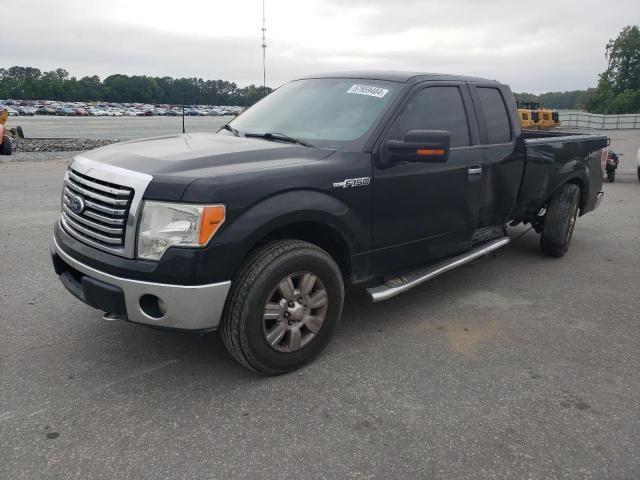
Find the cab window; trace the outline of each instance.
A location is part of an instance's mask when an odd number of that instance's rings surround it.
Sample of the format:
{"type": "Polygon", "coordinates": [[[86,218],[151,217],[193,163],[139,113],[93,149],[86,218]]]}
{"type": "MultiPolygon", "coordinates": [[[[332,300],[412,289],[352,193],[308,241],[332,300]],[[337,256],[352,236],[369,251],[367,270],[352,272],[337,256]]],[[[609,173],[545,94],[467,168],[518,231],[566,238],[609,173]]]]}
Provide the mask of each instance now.
{"type": "Polygon", "coordinates": [[[466,113],[459,88],[455,86],[435,86],[422,89],[414,94],[394,123],[389,138],[400,140],[409,130],[444,130],[451,133],[451,148],[469,146],[470,144],[469,130],[466,113]]]}
{"type": "Polygon", "coordinates": [[[495,88],[478,87],[477,92],[481,103],[484,120],[487,131],[487,144],[495,144],[508,143],[511,139],[511,125],[505,103],[499,90],[495,88]]]}

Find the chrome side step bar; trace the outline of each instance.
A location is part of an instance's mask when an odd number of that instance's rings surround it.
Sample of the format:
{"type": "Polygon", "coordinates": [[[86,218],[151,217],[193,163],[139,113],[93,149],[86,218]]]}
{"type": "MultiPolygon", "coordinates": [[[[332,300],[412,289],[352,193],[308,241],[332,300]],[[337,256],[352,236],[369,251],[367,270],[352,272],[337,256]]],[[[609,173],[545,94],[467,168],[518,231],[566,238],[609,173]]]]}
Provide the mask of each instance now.
{"type": "Polygon", "coordinates": [[[447,259],[411,272],[406,273],[399,277],[386,279],[383,284],[366,289],[373,302],[378,302],[390,299],[442,274],[447,272],[488,254],[505,246],[511,242],[510,237],[505,237],[485,243],[461,255],[447,259]]]}

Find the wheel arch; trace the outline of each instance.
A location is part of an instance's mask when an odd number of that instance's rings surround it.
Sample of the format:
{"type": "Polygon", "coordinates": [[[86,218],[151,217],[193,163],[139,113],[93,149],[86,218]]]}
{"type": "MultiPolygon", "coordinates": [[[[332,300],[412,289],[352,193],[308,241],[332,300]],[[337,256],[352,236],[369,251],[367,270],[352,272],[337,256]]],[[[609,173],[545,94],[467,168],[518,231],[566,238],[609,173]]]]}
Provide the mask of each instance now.
{"type": "Polygon", "coordinates": [[[588,166],[583,162],[576,161],[565,164],[556,174],[557,181],[554,186],[550,191],[545,202],[546,205],[551,198],[567,184],[574,184],[578,186],[580,190],[580,195],[579,206],[581,215],[589,199],[589,191],[591,183],[590,178],[590,171],[588,166]]]}
{"type": "Polygon", "coordinates": [[[273,240],[280,239],[295,239],[308,242],[321,248],[331,255],[339,266],[345,281],[350,282],[354,273],[354,265],[353,256],[367,247],[367,243],[370,239],[370,230],[367,222],[357,217],[345,203],[323,192],[298,190],[282,193],[264,200],[251,207],[230,223],[228,228],[221,232],[220,237],[216,236],[217,243],[235,243],[240,245],[240,264],[244,263],[247,257],[256,249],[273,240]]]}
{"type": "Polygon", "coordinates": [[[327,252],[336,262],[345,280],[350,282],[353,273],[352,256],[352,249],[345,237],[337,228],[324,222],[318,221],[305,221],[307,220],[289,223],[271,231],[254,243],[248,251],[246,255],[248,255],[254,250],[265,244],[275,240],[284,239],[292,239],[301,240],[313,244],[327,252]]]}

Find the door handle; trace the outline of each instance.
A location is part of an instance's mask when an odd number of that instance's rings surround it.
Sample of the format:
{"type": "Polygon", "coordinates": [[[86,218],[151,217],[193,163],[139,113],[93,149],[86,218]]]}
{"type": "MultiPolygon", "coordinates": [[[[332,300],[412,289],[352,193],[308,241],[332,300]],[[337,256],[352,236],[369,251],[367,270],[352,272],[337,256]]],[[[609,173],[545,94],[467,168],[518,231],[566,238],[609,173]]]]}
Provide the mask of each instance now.
{"type": "Polygon", "coordinates": [[[475,175],[482,174],[482,166],[480,165],[473,165],[468,168],[468,174],[471,175],[475,175]]]}

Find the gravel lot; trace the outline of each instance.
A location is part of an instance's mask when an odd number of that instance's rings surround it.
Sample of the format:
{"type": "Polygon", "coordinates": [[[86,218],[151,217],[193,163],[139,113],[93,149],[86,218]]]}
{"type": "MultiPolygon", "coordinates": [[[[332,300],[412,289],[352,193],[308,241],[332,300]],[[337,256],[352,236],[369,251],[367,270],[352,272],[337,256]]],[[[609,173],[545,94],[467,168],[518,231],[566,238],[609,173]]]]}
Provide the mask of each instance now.
{"type": "Polygon", "coordinates": [[[536,235],[530,232],[494,256],[481,259],[388,302],[372,305],[359,290],[350,293],[336,337],[321,357],[301,372],[275,378],[256,377],[230,359],[216,334],[196,335],[162,332],[123,322],[105,323],[97,312],[76,301],[57,280],[50,264],[48,246],[52,225],[56,219],[65,160],[0,163],[0,199],[6,210],[0,218],[0,326],[0,479],[190,478],[485,479],[640,479],[640,299],[640,182],[629,172],[607,186],[602,208],[578,220],[571,251],[561,260],[541,256],[536,235]]]}
{"type": "MultiPolygon", "coordinates": [[[[31,138],[17,138],[11,140],[13,153],[57,152],[72,152],[90,150],[114,143],[117,140],[78,138],[39,138],[35,139],[31,138]]],[[[22,156],[22,160],[30,160],[30,156],[22,156]]]]}

